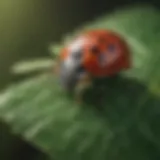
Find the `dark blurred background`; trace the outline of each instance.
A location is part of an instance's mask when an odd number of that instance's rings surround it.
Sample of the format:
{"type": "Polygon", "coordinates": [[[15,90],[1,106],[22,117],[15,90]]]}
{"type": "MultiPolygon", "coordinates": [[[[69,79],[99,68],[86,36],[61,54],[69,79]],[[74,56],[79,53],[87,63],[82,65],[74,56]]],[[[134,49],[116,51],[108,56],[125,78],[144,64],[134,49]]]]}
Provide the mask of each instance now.
{"type": "MultiPolygon", "coordinates": [[[[12,64],[17,61],[22,60],[38,57],[49,57],[48,45],[52,42],[57,42],[61,40],[65,34],[70,32],[79,26],[86,22],[92,21],[95,18],[99,16],[125,6],[142,5],[151,5],[156,7],[160,6],[160,0],[114,0],[110,1],[104,0],[0,0],[0,72],[0,89],[5,87],[14,80],[14,76],[9,73],[9,69],[12,64]]],[[[0,134],[0,159],[8,160],[15,159],[35,159],[35,157],[41,156],[38,151],[24,142],[20,139],[14,136],[11,136],[9,131],[6,125],[0,125],[0,134]],[[14,157],[12,153],[16,153],[18,156],[14,157]],[[8,157],[6,155],[9,150],[8,157]]]]}
{"type": "Polygon", "coordinates": [[[72,31],[72,30],[86,22],[92,21],[95,18],[108,12],[108,13],[121,7],[129,5],[131,6],[137,4],[150,4],[156,6],[160,4],[159,0],[114,0],[110,1],[104,0],[56,0],[0,0],[0,72],[1,70],[0,79],[0,88],[5,86],[9,83],[13,81],[13,77],[8,72],[9,67],[16,61],[22,59],[27,59],[32,57],[49,56],[48,45],[52,42],[56,42],[62,39],[64,34],[72,31]]]}

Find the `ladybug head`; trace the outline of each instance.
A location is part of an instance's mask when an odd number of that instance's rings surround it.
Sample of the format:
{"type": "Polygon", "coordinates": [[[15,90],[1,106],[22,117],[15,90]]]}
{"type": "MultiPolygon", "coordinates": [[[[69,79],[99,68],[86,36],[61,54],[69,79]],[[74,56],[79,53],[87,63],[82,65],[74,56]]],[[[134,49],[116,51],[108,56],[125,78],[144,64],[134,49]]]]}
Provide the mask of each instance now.
{"type": "Polygon", "coordinates": [[[66,48],[64,48],[61,54],[60,74],[60,79],[62,86],[68,90],[72,90],[76,84],[78,80],[82,77],[85,72],[85,70],[83,66],[82,67],[83,54],[83,52],[84,54],[82,45],[83,41],[80,39],[76,41],[75,41],[70,45],[66,48]]]}

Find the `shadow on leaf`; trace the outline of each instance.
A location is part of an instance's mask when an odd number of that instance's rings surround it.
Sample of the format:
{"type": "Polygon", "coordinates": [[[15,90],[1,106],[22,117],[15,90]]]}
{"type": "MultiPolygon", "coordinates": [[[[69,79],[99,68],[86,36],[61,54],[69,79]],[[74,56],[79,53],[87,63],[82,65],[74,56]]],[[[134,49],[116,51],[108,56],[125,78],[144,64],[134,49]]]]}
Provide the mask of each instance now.
{"type": "Polygon", "coordinates": [[[149,91],[146,86],[135,80],[127,79],[129,78],[123,78],[117,75],[117,77],[95,81],[94,87],[86,91],[84,95],[84,101],[85,105],[89,105],[90,107],[94,107],[96,111],[99,116],[103,117],[110,126],[117,134],[122,133],[127,129],[130,136],[132,140],[136,142],[135,137],[142,137],[136,140],[140,142],[145,137],[149,141],[160,148],[160,101],[159,97],[153,96],[149,91]]]}

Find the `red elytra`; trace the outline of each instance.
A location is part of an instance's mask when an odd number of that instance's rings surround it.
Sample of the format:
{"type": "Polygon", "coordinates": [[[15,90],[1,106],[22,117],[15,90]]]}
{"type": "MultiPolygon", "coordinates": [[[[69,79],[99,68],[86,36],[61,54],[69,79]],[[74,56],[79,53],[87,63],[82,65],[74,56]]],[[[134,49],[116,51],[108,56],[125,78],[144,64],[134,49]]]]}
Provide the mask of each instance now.
{"type": "Polygon", "coordinates": [[[94,76],[101,77],[113,75],[118,73],[123,70],[130,68],[131,66],[130,52],[127,43],[121,36],[114,32],[107,30],[90,30],[92,31],[87,31],[81,34],[62,50],[61,55],[61,60],[65,61],[65,60],[70,54],[72,52],[78,48],[79,48],[83,51],[82,58],[82,64],[81,64],[86,70],[88,72],[94,76]]]}

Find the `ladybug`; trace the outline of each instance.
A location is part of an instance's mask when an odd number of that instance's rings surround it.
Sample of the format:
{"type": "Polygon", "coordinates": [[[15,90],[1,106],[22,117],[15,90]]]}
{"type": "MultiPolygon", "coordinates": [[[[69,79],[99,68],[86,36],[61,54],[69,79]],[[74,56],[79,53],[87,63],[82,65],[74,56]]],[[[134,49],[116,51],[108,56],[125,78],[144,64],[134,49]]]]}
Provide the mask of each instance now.
{"type": "Polygon", "coordinates": [[[76,85],[77,84],[85,83],[89,84],[89,83],[94,77],[97,78],[108,77],[113,76],[117,74],[123,70],[129,69],[131,65],[130,58],[130,53],[129,48],[126,42],[121,36],[114,32],[109,30],[97,29],[99,30],[94,30],[86,31],[83,33],[79,35],[62,49],[60,54],[59,61],[59,75],[61,83],[67,90],[72,90],[76,85]]]}

